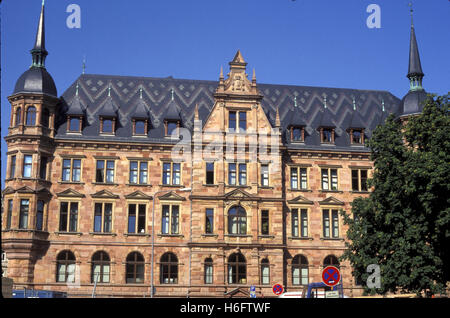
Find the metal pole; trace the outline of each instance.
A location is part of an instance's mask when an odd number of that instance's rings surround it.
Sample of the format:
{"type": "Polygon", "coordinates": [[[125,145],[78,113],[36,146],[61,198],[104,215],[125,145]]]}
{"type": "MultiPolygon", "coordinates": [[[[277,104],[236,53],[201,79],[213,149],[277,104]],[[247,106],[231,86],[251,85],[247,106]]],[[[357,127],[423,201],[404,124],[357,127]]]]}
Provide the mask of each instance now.
{"type": "Polygon", "coordinates": [[[92,294],[92,298],[95,298],[95,293],[98,279],[99,275],[99,273],[97,273],[95,278],[93,291],[92,294]]]}

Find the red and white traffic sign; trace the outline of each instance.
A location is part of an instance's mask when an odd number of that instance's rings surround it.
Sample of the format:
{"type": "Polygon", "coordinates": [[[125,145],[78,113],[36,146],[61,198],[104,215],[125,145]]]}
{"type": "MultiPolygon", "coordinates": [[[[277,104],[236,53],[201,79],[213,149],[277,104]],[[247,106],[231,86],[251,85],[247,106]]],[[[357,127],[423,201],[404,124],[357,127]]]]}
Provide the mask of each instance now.
{"type": "Polygon", "coordinates": [[[341,276],[339,269],[333,266],[328,266],[323,270],[322,275],[322,279],[323,281],[326,285],[331,287],[336,285],[340,282],[341,276]]]}
{"type": "Polygon", "coordinates": [[[272,289],[274,294],[277,295],[279,295],[283,293],[283,286],[279,284],[275,284],[274,286],[273,284],[273,289],[272,289]]]}

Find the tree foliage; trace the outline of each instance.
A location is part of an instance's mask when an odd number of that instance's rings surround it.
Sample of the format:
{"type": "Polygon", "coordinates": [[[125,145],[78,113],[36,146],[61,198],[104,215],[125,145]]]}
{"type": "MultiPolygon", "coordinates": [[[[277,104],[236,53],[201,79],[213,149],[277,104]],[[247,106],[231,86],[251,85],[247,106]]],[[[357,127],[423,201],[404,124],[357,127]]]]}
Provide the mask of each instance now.
{"type": "Polygon", "coordinates": [[[374,174],[368,182],[373,191],[368,198],[358,198],[353,201],[351,215],[342,210],[344,221],[349,227],[347,249],[341,259],[349,259],[354,270],[353,274],[365,287],[366,292],[382,294],[388,292],[442,293],[449,279],[450,207],[450,125],[448,96],[435,97],[430,95],[421,114],[407,119],[407,123],[401,123],[392,113],[383,125],[378,126],[368,144],[371,150],[371,158],[374,163],[374,174]],[[365,270],[370,263],[380,265],[381,288],[369,289],[366,284],[369,274],[365,270]]]}

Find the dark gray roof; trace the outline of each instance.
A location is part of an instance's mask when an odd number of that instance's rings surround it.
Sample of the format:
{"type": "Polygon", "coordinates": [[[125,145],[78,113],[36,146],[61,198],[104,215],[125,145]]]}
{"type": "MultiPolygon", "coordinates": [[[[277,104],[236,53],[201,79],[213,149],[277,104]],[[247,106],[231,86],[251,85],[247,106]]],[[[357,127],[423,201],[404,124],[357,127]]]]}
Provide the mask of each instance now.
{"type": "Polygon", "coordinates": [[[414,75],[423,76],[424,74],[422,70],[420,58],[415,33],[414,27],[413,26],[411,27],[410,44],[409,65],[407,77],[416,76],[414,75]]]}
{"type": "Polygon", "coordinates": [[[150,116],[149,112],[146,105],[145,105],[144,101],[140,98],[137,103],[136,106],[135,111],[134,109],[132,117],[135,118],[148,119],[150,116]]]}
{"type": "Polygon", "coordinates": [[[66,113],[68,115],[84,115],[85,113],[85,108],[84,108],[80,99],[78,95],[76,95],[73,99],[66,113]]]}
{"type": "Polygon", "coordinates": [[[173,99],[169,103],[168,107],[167,105],[167,110],[164,116],[164,119],[167,120],[174,120],[176,121],[181,120],[180,111],[178,106],[173,99]]]}
{"type": "MultiPolygon", "coordinates": [[[[134,142],[131,121],[136,111],[136,105],[140,96],[140,90],[142,86],[142,100],[149,108],[151,126],[147,137],[140,138],[139,142],[168,142],[164,136],[164,120],[175,103],[184,127],[193,130],[195,104],[199,106],[199,118],[204,124],[214,104],[214,93],[218,85],[218,81],[213,81],[167,78],[137,77],[83,74],[63,93],[57,132],[57,138],[77,138],[95,140],[103,139],[134,142]],[[79,97],[86,108],[86,123],[81,136],[70,136],[66,134],[66,117],[65,113],[75,96],[77,80],[79,83],[79,97]],[[99,136],[98,114],[108,98],[108,85],[111,85],[111,99],[118,108],[119,123],[115,136],[99,136]],[[174,92],[174,103],[172,103],[172,88],[174,92]]],[[[335,128],[335,146],[330,146],[337,150],[352,150],[347,130],[351,123],[353,112],[352,100],[354,97],[360,119],[360,124],[364,125],[366,137],[370,138],[373,131],[385,115],[382,110],[381,100],[384,100],[386,113],[398,113],[401,101],[387,91],[379,91],[268,84],[258,84],[258,88],[263,97],[261,105],[271,124],[275,126],[276,110],[278,106],[283,133],[283,141],[288,147],[308,149],[321,149],[318,129],[324,108],[323,99],[327,96],[327,113],[335,128]],[[291,123],[293,112],[300,118],[305,127],[305,140],[304,144],[290,143],[287,128],[291,123]],[[296,96],[296,108],[294,102],[296,96]]]]}
{"type": "Polygon", "coordinates": [[[46,69],[42,67],[31,67],[25,72],[20,76],[16,83],[14,88],[13,95],[19,93],[39,93],[46,94],[52,96],[57,97],[57,92],[55,84],[53,79],[46,69]]]}
{"type": "Polygon", "coordinates": [[[410,91],[406,94],[402,100],[402,102],[398,115],[400,117],[408,116],[409,115],[418,114],[422,112],[424,106],[424,102],[427,98],[427,94],[425,90],[421,89],[421,90],[410,91]]]}
{"type": "Polygon", "coordinates": [[[354,110],[352,116],[352,118],[350,122],[349,128],[357,129],[361,129],[365,128],[365,125],[363,120],[361,117],[361,116],[358,111],[354,110]]]}

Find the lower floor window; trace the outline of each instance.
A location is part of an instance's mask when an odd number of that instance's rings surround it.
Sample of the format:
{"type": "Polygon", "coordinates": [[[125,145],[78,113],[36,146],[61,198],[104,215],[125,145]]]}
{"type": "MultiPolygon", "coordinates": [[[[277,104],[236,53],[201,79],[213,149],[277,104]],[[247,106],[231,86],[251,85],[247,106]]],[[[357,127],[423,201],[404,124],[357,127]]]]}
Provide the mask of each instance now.
{"type": "Polygon", "coordinates": [[[69,251],[64,251],[60,253],[59,253],[57,257],[57,274],[56,281],[59,282],[75,282],[75,269],[76,265],[75,261],[75,257],[73,253],[69,251]]]}
{"type": "Polygon", "coordinates": [[[176,256],[172,253],[165,253],[161,258],[160,264],[160,268],[161,276],[160,278],[161,284],[176,284],[178,281],[178,260],[176,256]]]}

